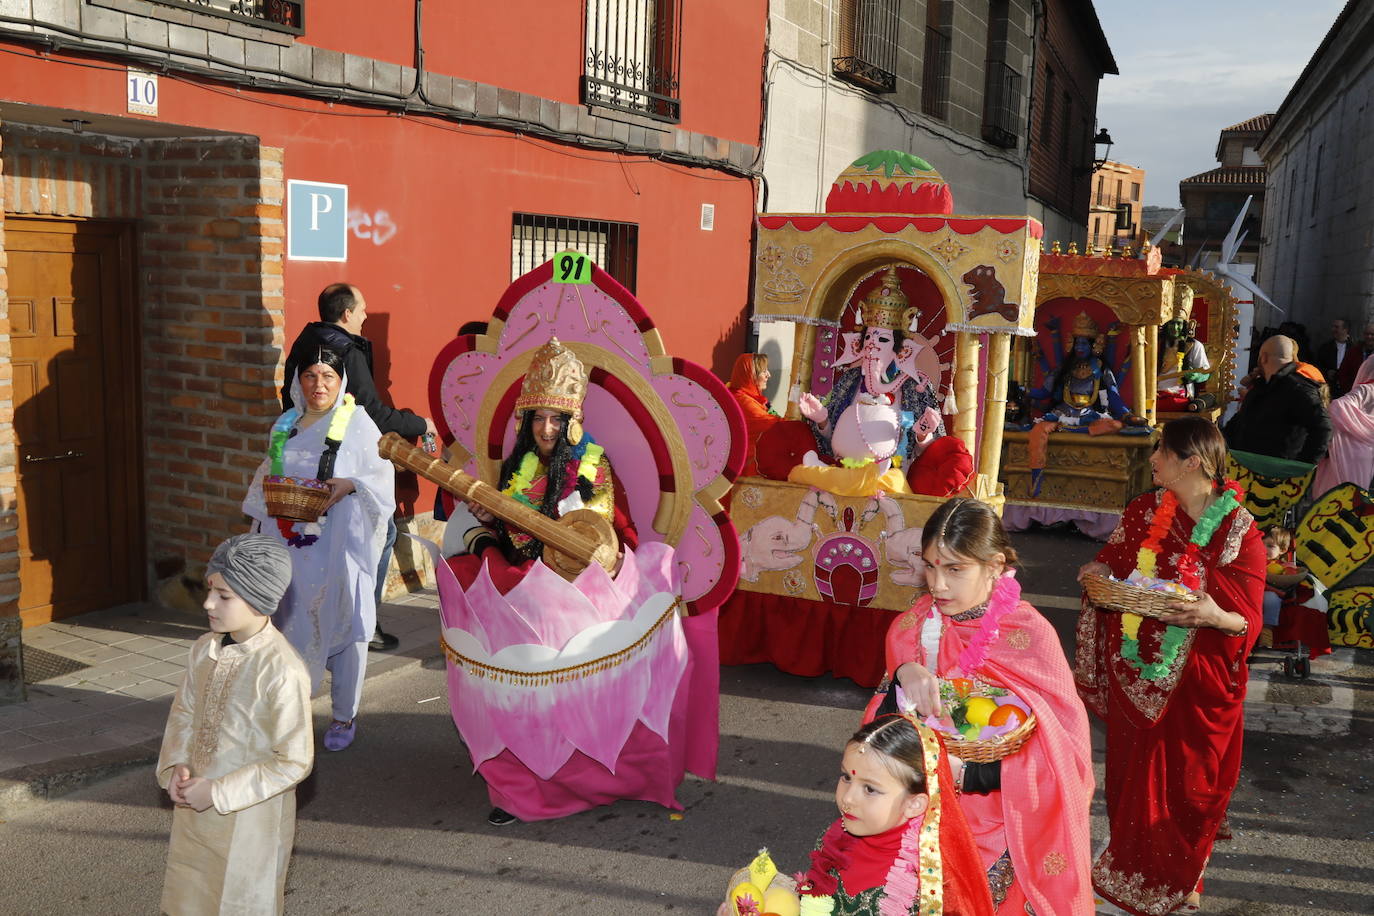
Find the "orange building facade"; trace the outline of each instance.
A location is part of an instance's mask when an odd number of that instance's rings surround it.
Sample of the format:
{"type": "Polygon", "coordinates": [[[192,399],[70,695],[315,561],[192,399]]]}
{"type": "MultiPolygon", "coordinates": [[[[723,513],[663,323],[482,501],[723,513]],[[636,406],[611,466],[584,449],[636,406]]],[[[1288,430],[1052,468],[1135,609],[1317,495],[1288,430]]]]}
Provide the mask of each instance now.
{"type": "MultiPolygon", "coordinates": [[[[645,303],[672,352],[724,372],[744,345],[766,16],[763,0],[676,2],[398,4],[384,15],[364,0],[273,0],[244,15],[229,0],[92,0],[45,8],[50,18],[0,16],[0,320],[9,336],[0,340],[0,700],[19,698],[17,658],[21,627],[144,597],[161,577],[198,573],[215,542],[243,527],[239,505],[278,411],[282,351],[316,314],[316,294],[326,284],[347,279],[366,293],[378,386],[396,404],[427,414],[426,384],[434,356],[465,321],[486,319],[511,279],[565,248],[584,249],[645,303]]],[[[423,517],[433,496],[402,477],[397,486],[403,515],[423,517]]]]}

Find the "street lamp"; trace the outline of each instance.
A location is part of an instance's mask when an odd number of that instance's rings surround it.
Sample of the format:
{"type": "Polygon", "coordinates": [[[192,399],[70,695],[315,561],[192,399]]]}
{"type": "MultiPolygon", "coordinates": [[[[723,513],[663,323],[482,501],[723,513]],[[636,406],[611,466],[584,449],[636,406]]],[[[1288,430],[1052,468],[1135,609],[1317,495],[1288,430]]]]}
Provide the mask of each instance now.
{"type": "Polygon", "coordinates": [[[1101,128],[1093,139],[1093,158],[1090,165],[1076,167],[1074,171],[1075,176],[1080,176],[1093,173],[1103,167],[1108,158],[1113,141],[1106,128],[1101,128]]]}

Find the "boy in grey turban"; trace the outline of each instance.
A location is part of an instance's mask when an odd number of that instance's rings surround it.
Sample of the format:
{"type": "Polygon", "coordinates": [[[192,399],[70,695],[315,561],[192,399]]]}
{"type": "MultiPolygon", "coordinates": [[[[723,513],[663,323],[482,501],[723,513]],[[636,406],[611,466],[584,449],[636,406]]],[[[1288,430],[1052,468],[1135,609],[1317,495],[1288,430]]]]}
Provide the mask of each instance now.
{"type": "Polygon", "coordinates": [[[176,806],[161,905],[163,913],[210,912],[280,913],[295,824],[295,787],[311,770],[314,752],[310,702],[310,677],[302,659],[270,621],[292,578],[290,557],[281,539],[263,534],[245,534],[228,539],[217,548],[207,566],[208,595],[204,604],[211,630],[192,646],[185,676],[171,707],[156,772],[158,780],[176,806]]]}

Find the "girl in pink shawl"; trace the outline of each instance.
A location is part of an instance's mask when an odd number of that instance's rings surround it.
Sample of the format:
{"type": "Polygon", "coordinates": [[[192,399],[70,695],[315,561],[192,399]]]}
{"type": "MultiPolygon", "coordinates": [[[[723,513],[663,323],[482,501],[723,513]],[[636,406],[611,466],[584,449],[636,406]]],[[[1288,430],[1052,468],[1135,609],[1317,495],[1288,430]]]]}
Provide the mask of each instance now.
{"type": "Polygon", "coordinates": [[[1319,496],[1347,481],[1367,490],[1374,475],[1374,355],[1361,365],[1352,388],[1348,393],[1332,402],[1328,410],[1332,426],[1332,435],[1326,456],[1319,464],[1313,484],[1312,495],[1319,496]]]}
{"type": "Polygon", "coordinates": [[[1034,712],[1037,725],[1023,748],[995,763],[977,764],[952,760],[955,784],[962,786],[961,804],[975,838],[999,914],[1090,914],[1094,907],[1090,876],[1089,809],[1093,788],[1088,720],[1055,630],[1031,605],[1021,600],[1013,569],[1018,559],[994,510],[975,499],[955,498],[942,505],[924,526],[922,543],[930,593],[892,623],[886,639],[887,671],[896,679],[907,702],[923,715],[940,714],[938,680],[966,679],[1008,689],[1034,712]]]}

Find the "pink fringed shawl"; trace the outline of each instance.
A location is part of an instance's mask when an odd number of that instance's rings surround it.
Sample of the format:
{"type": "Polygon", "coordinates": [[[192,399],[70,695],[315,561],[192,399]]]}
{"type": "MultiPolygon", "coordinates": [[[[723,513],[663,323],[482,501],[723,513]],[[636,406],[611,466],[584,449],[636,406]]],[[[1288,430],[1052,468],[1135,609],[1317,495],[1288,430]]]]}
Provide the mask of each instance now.
{"type": "MultiPolygon", "coordinates": [[[[984,867],[990,867],[1005,850],[1010,850],[1018,887],[1038,913],[1082,913],[1094,910],[1090,872],[1089,806],[1094,788],[1087,717],[1055,630],[1030,604],[1023,601],[1003,619],[978,675],[988,682],[1004,686],[1029,705],[1037,719],[1037,729],[1024,748],[1002,761],[1002,791],[987,796],[965,795],[959,799],[979,847],[984,867]]],[[[940,625],[939,615],[926,622],[931,599],[927,596],[893,622],[887,637],[887,668],[890,673],[907,661],[925,662],[921,641],[922,625],[940,625]]],[[[981,620],[947,623],[934,673],[952,677],[960,655],[979,631],[981,620]]]]}

